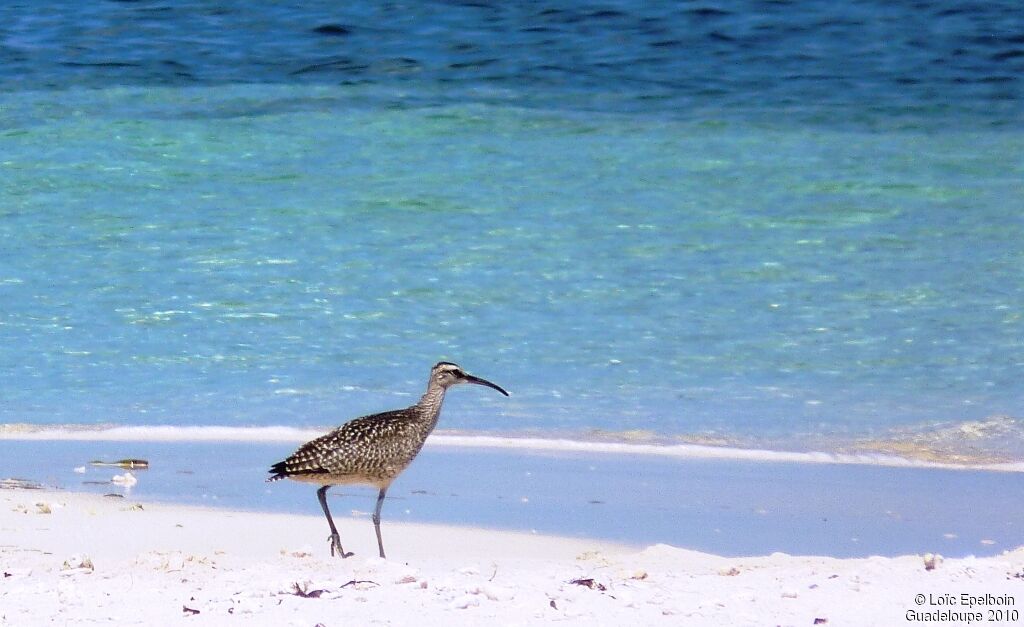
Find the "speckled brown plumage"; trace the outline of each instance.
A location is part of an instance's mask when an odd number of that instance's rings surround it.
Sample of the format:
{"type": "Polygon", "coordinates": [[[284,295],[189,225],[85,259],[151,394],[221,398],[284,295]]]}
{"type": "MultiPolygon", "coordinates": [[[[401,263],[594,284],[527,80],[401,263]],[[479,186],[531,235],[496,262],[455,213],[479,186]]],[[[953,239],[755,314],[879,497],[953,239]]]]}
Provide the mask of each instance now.
{"type": "Polygon", "coordinates": [[[285,460],[273,465],[271,481],[285,478],[324,485],[363,484],[385,487],[411,463],[422,447],[433,425],[423,420],[423,414],[414,407],[357,418],[322,436],[306,443],[285,460]]]}
{"type": "Polygon", "coordinates": [[[392,481],[413,461],[437,423],[447,387],[461,383],[472,383],[493,388],[508,396],[507,392],[493,383],[466,373],[458,365],[441,361],[432,368],[427,390],[418,402],[411,407],[357,418],[320,437],[303,444],[291,456],[271,466],[268,482],[286,478],[298,481],[319,484],[318,498],[331,530],[331,555],[337,550],[342,557],[350,556],[343,549],[326,501],[326,490],[332,485],[351,484],[366,484],[379,488],[376,510],[373,517],[381,558],[385,557],[380,531],[380,513],[386,492],[392,481]]]}

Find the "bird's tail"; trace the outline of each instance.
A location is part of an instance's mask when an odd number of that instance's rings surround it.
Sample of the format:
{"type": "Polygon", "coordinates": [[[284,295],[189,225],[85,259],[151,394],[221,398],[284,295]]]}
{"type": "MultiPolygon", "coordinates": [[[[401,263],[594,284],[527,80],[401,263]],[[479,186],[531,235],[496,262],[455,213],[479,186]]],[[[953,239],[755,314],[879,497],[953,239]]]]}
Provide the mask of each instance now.
{"type": "Polygon", "coordinates": [[[265,481],[270,482],[278,481],[288,477],[290,473],[286,469],[286,461],[281,461],[272,465],[268,472],[273,475],[265,481]]]}

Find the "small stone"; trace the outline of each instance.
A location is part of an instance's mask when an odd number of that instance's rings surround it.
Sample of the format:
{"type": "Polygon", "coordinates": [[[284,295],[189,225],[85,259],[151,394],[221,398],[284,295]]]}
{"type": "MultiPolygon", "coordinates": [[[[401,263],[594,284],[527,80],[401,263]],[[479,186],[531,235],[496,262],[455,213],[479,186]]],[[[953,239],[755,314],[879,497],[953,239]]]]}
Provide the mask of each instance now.
{"type": "Polygon", "coordinates": [[[926,571],[931,571],[938,567],[943,561],[943,556],[936,554],[928,553],[923,556],[924,567],[926,571]]]}
{"type": "Polygon", "coordinates": [[[63,574],[90,573],[94,571],[94,566],[88,555],[82,554],[75,554],[64,561],[61,569],[63,574]]]}

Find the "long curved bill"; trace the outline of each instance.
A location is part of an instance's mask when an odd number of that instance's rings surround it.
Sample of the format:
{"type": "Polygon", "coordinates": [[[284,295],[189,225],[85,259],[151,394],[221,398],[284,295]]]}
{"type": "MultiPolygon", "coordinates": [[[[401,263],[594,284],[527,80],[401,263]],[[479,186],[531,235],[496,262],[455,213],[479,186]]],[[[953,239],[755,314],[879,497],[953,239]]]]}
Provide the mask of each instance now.
{"type": "Polygon", "coordinates": [[[487,380],[472,375],[466,374],[465,379],[466,382],[485,386],[496,390],[506,396],[509,396],[508,392],[499,386],[487,380]]]}

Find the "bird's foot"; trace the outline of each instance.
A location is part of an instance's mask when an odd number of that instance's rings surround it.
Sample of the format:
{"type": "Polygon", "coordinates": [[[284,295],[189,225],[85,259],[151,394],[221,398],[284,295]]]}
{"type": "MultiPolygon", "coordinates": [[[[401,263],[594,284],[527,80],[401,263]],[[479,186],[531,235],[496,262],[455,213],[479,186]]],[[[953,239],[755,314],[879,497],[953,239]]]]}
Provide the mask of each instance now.
{"type": "Polygon", "coordinates": [[[346,553],[342,547],[339,535],[333,533],[329,538],[331,556],[337,555],[344,559],[355,555],[351,552],[346,553]]]}

